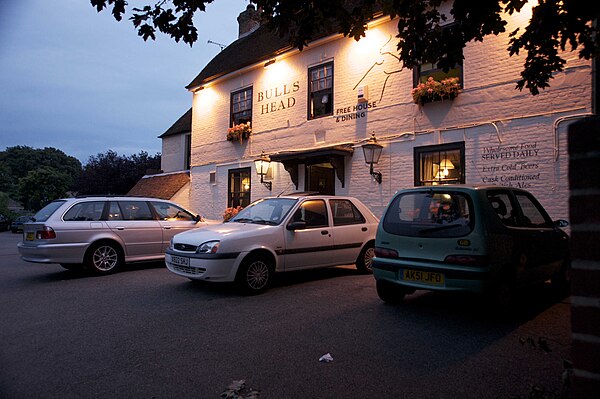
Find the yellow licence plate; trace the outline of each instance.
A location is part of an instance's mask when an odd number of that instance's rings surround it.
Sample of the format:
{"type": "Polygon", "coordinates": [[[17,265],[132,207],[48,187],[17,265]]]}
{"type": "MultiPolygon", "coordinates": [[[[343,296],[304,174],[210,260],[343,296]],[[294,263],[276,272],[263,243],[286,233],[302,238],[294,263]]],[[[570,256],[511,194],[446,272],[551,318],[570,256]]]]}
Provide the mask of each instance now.
{"type": "Polygon", "coordinates": [[[33,241],[34,239],[34,233],[32,232],[27,232],[26,235],[26,241],[33,241]]]}
{"type": "Polygon", "coordinates": [[[402,271],[402,279],[406,281],[410,281],[419,282],[431,285],[436,285],[440,286],[444,285],[444,274],[432,272],[406,269],[402,271]]]}

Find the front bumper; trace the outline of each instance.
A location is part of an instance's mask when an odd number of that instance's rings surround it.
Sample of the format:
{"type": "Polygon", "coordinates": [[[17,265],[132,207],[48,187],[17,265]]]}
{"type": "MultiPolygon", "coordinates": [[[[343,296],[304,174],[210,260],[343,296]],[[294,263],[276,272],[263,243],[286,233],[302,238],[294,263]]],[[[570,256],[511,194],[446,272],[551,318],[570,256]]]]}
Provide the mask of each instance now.
{"type": "Polygon", "coordinates": [[[228,282],[235,281],[236,274],[240,263],[246,253],[232,254],[228,256],[211,258],[205,255],[201,255],[175,251],[168,249],[165,255],[165,263],[168,270],[180,276],[195,280],[202,280],[224,282],[228,282]],[[183,258],[187,259],[188,264],[173,263],[173,257],[183,258]]]}

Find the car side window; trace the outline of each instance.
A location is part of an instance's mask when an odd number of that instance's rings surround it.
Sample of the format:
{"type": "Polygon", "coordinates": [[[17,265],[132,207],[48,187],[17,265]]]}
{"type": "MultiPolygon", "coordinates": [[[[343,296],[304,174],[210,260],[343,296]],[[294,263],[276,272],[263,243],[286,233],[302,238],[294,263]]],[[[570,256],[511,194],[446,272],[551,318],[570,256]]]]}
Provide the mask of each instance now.
{"type": "Polygon", "coordinates": [[[122,216],[118,203],[114,201],[111,201],[110,203],[108,217],[107,215],[107,220],[122,220],[122,216]]]}
{"type": "Polygon", "coordinates": [[[496,215],[504,225],[514,227],[518,225],[517,218],[517,214],[511,203],[508,193],[496,192],[488,193],[488,200],[493,209],[496,215]]]}
{"type": "Polygon", "coordinates": [[[148,204],[143,201],[119,201],[119,205],[121,210],[122,216],[122,220],[154,220],[153,216],[148,204]]]}
{"type": "Polygon", "coordinates": [[[351,201],[347,200],[330,200],[329,202],[333,218],[334,227],[335,226],[365,223],[365,219],[361,213],[351,201]]]}
{"type": "Polygon", "coordinates": [[[104,201],[95,201],[91,202],[82,202],[74,205],[67,211],[63,217],[63,221],[97,221],[101,220],[104,207],[104,201]]]}
{"type": "Polygon", "coordinates": [[[185,210],[172,204],[164,202],[151,202],[160,220],[171,220],[190,221],[194,219],[194,216],[185,210]]]}
{"type": "Polygon", "coordinates": [[[523,216],[523,223],[525,227],[551,227],[551,222],[547,216],[545,215],[545,211],[539,207],[537,203],[531,198],[527,195],[522,193],[517,193],[515,195],[521,209],[523,216]]]}
{"type": "Polygon", "coordinates": [[[306,228],[328,227],[328,216],[325,201],[321,200],[309,200],[302,203],[293,216],[291,222],[306,222],[306,228]]]}

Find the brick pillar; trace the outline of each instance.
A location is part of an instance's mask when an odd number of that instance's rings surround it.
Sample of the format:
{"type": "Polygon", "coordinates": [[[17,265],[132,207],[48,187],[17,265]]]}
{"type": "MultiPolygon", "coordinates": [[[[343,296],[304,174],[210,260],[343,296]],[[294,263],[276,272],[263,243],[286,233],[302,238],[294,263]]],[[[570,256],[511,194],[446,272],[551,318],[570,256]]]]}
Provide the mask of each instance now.
{"type": "Polygon", "coordinates": [[[571,243],[571,254],[573,270],[571,291],[572,355],[573,364],[572,391],[574,398],[600,398],[600,117],[591,117],[569,126],[569,164],[571,243]]]}

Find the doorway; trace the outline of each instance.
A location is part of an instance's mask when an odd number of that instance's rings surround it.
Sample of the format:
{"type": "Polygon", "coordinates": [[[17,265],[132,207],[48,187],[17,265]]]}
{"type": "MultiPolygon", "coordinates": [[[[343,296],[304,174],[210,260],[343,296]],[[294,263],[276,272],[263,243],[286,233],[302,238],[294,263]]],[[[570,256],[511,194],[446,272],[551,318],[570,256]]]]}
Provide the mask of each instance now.
{"type": "Polygon", "coordinates": [[[317,164],[306,165],[305,191],[313,191],[323,195],[335,195],[335,170],[331,164],[332,163],[321,163],[317,164]]]}

